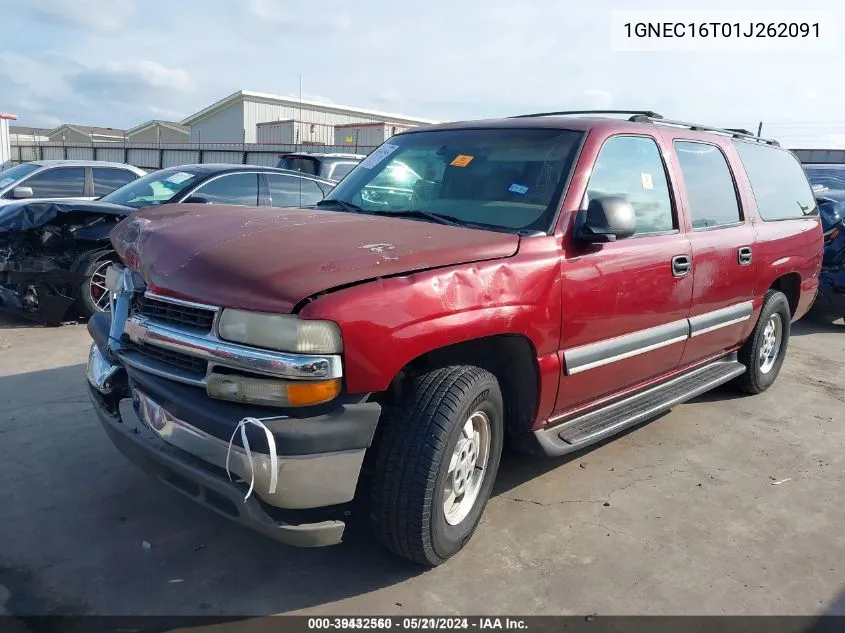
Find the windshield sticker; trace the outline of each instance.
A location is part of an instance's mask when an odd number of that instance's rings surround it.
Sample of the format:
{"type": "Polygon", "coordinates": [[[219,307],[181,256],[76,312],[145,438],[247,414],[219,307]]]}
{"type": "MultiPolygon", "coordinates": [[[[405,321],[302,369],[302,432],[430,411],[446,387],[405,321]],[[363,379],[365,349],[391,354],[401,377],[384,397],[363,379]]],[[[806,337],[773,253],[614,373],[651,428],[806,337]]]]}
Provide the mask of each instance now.
{"type": "Polygon", "coordinates": [[[647,173],[641,173],[642,188],[650,190],[654,188],[651,174],[647,173]]]}
{"type": "Polygon", "coordinates": [[[193,177],[193,174],[185,172],[178,172],[166,178],[166,182],[172,183],[177,185],[193,177]]]}
{"type": "Polygon", "coordinates": [[[371,169],[379,164],[391,154],[400,148],[398,145],[390,144],[385,143],[368,155],[358,166],[367,169],[371,169]]]}
{"type": "Polygon", "coordinates": [[[0,188],[3,188],[14,182],[14,179],[10,178],[6,178],[2,180],[0,180],[0,188]]]}
{"type": "Polygon", "coordinates": [[[468,155],[458,155],[450,164],[451,166],[456,167],[465,167],[473,160],[474,156],[468,155]]]}
{"type": "Polygon", "coordinates": [[[526,194],[530,188],[527,186],[514,183],[508,189],[508,191],[514,193],[522,195],[526,194]]]}

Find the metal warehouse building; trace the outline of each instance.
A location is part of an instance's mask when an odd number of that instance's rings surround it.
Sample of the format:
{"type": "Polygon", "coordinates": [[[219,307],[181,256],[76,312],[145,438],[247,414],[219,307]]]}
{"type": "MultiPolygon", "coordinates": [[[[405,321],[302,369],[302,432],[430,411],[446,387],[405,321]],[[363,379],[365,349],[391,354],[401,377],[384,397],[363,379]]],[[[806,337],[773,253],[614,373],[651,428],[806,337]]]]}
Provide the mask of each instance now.
{"type": "Polygon", "coordinates": [[[435,123],[430,120],[345,106],[329,103],[301,100],[295,98],[247,91],[239,91],[182,120],[181,124],[190,127],[190,141],[196,143],[257,143],[257,124],[272,122],[296,122],[328,127],[359,123],[397,124],[408,127],[435,123]]]}
{"type": "Polygon", "coordinates": [[[176,122],[157,120],[151,120],[126,131],[125,135],[127,143],[181,143],[190,141],[190,132],[188,128],[176,122]]]}

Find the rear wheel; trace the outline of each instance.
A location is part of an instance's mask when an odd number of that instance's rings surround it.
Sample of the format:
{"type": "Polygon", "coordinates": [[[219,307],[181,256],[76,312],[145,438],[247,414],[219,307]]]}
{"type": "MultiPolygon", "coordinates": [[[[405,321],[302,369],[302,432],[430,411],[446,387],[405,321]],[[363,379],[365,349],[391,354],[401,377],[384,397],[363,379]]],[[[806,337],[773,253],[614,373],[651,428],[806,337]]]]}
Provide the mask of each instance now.
{"type": "Polygon", "coordinates": [[[399,555],[428,566],[438,565],[459,551],[474,533],[490,494],[500,460],[503,437],[503,403],[498,381],[489,371],[472,366],[451,366],[432,371],[415,379],[405,402],[401,403],[393,419],[385,420],[386,425],[378,450],[372,483],[371,516],[374,531],[386,546],[399,555]]]}
{"type": "Polygon", "coordinates": [[[80,307],[84,316],[89,317],[97,313],[109,311],[109,292],[106,286],[106,270],[115,262],[113,254],[105,254],[88,261],[83,271],[83,279],[79,289],[80,307]]]}
{"type": "Polygon", "coordinates": [[[746,368],[746,373],[735,380],[735,385],[745,392],[755,394],[763,392],[773,384],[782,366],[789,340],[791,315],[788,301],[784,294],[778,291],[771,290],[766,294],[758,321],[751,335],[739,352],[738,359],[746,368]]]}

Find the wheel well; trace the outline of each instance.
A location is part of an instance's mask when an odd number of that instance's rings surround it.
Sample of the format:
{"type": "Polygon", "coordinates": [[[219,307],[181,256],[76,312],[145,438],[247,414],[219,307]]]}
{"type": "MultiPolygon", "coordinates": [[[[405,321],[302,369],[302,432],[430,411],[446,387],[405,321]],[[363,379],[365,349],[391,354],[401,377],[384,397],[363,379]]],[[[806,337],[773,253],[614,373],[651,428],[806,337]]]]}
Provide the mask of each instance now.
{"type": "Polygon", "coordinates": [[[791,315],[795,315],[797,311],[800,297],[801,279],[800,274],[792,272],[784,275],[775,280],[770,286],[769,290],[777,290],[783,293],[786,297],[788,301],[791,315]]]}
{"type": "Polygon", "coordinates": [[[490,371],[498,379],[502,392],[505,408],[506,431],[512,435],[529,430],[533,424],[539,392],[539,372],[534,347],[528,339],[520,335],[497,335],[468,341],[433,350],[411,361],[395,376],[387,392],[380,394],[379,400],[387,406],[401,402],[410,379],[435,368],[451,365],[474,365],[490,371]]]}

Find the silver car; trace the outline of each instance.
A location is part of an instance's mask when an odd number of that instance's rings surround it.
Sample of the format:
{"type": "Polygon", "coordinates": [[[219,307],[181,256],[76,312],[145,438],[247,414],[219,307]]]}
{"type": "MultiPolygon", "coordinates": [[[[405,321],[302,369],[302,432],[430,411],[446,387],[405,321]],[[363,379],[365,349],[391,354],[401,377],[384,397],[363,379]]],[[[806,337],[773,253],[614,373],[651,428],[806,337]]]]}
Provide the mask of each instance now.
{"type": "Polygon", "coordinates": [[[127,164],[98,161],[45,160],[23,163],[0,172],[0,208],[14,202],[22,200],[32,201],[65,199],[80,200],[93,200],[129,183],[146,174],[144,170],[127,164]]]}

